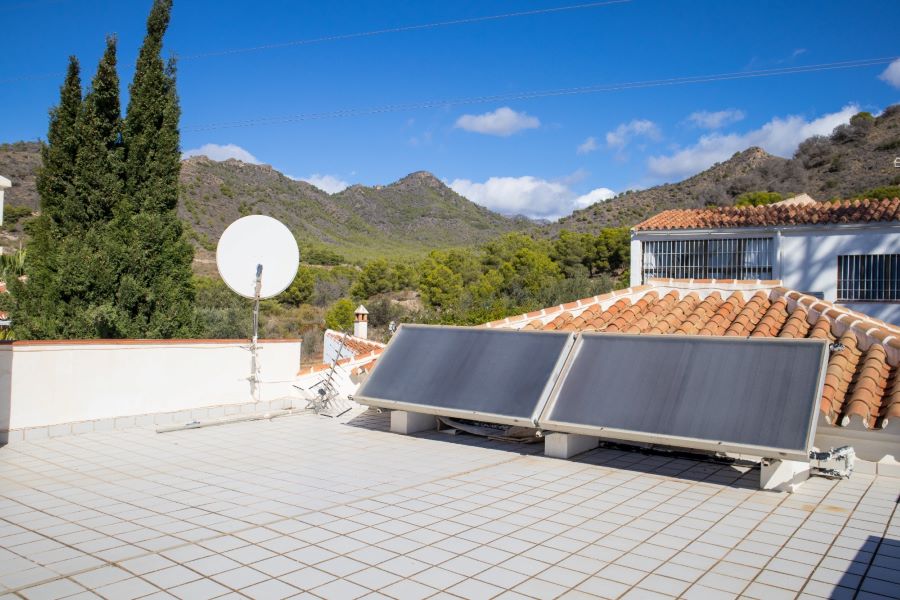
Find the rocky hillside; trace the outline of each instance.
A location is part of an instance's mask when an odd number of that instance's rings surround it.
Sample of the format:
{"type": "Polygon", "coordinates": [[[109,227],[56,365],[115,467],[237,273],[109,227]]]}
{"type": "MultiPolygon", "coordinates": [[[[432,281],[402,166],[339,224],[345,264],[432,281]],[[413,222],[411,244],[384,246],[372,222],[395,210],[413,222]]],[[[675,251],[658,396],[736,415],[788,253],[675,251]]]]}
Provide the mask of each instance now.
{"type": "Polygon", "coordinates": [[[505,217],[474,204],[451,190],[430,173],[416,172],[390,185],[369,187],[356,185],[331,195],[305,182],[292,180],[267,165],[252,165],[233,160],[218,162],[196,156],[182,162],[180,214],[200,246],[210,250],[228,223],[246,214],[267,214],[284,222],[301,240],[311,244],[327,246],[351,258],[420,255],[429,249],[480,243],[505,232],[530,228],[535,225],[528,220],[505,217]]]}
{"type": "MultiPolygon", "coordinates": [[[[455,193],[430,173],[416,172],[390,185],[369,187],[356,184],[332,196],[309,184],[290,179],[269,166],[248,164],[233,160],[216,162],[200,156],[182,162],[180,213],[206,261],[224,227],[242,215],[257,213],[271,215],[285,222],[303,242],[331,248],[352,259],[419,255],[433,248],[474,244],[512,230],[535,230],[535,223],[523,218],[509,218],[487,210],[455,193]]],[[[791,159],[775,157],[758,148],[750,148],[682,182],[621,194],[613,199],[590,206],[537,231],[550,236],[562,229],[595,232],[606,226],[631,226],[665,209],[733,204],[739,194],[755,191],[773,191],[788,195],[807,193],[819,200],[853,197],[875,187],[900,184],[900,170],[893,166],[894,157],[900,156],[900,105],[895,105],[876,118],[862,112],[829,136],[806,139],[791,159]]],[[[0,173],[13,180],[13,188],[7,192],[7,204],[36,209],[39,203],[33,180],[41,159],[37,141],[0,145],[0,173]]],[[[15,245],[21,233],[21,225],[7,225],[3,245],[15,245]]]]}
{"type": "MultiPolygon", "coordinates": [[[[249,214],[267,214],[285,222],[303,243],[330,248],[351,259],[421,255],[431,249],[480,243],[506,232],[533,228],[535,223],[523,218],[509,218],[490,211],[458,195],[430,173],[417,172],[389,185],[371,187],[356,185],[332,196],[305,182],[290,179],[268,165],[253,165],[234,160],[219,162],[196,156],[182,162],[179,213],[203,255],[214,249],[215,243],[226,226],[239,217],[249,214]]],[[[37,141],[0,145],[0,173],[12,180],[13,186],[6,194],[6,204],[38,210],[39,201],[35,186],[36,172],[40,164],[40,146],[37,141]]],[[[15,246],[21,235],[21,223],[6,226],[4,245],[15,246]]]]}
{"type": "Polygon", "coordinates": [[[40,142],[17,142],[13,143],[0,144],[0,175],[9,178],[13,186],[5,192],[5,204],[19,206],[37,210],[39,205],[39,199],[35,184],[36,174],[41,164],[40,147],[40,142]]]}
{"type": "Polygon", "coordinates": [[[894,105],[876,119],[863,112],[853,118],[850,124],[837,127],[829,137],[813,137],[802,143],[792,159],[773,156],[756,147],[737,153],[729,159],[679,183],[662,185],[640,191],[626,193],[578,211],[545,229],[548,234],[564,229],[583,231],[594,231],[611,226],[630,226],[664,210],[675,208],[696,208],[711,205],[732,205],[739,194],[755,191],[773,191],[788,195],[806,193],[819,200],[853,197],[875,187],[900,184],[900,170],[893,166],[894,159],[900,155],[900,105],[894,105]]]}

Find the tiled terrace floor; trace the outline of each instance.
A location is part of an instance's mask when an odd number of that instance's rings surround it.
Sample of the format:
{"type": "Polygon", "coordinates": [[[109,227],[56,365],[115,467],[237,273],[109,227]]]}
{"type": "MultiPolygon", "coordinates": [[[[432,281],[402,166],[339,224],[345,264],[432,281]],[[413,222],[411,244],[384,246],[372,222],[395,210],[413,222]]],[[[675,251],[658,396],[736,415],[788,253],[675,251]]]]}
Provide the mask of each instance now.
{"type": "Polygon", "coordinates": [[[116,431],[16,444],[0,449],[0,598],[55,598],[284,598],[288,597],[355,598],[550,598],[555,597],[704,598],[879,597],[900,597],[900,516],[895,512],[900,479],[859,475],[841,483],[816,477],[794,495],[758,492],[758,473],[715,464],[612,450],[596,450],[570,462],[533,455],[541,449],[436,433],[410,438],[386,432],[386,415],[366,414],[346,424],[308,415],[162,434],[147,430],[116,431]]]}

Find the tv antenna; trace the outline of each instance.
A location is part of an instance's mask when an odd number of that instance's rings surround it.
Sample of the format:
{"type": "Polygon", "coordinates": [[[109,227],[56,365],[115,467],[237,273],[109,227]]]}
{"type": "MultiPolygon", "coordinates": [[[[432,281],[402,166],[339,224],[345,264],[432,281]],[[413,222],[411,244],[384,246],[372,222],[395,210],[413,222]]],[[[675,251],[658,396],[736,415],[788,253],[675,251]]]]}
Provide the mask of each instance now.
{"type": "Polygon", "coordinates": [[[278,220],[264,215],[250,215],[233,222],[223,233],[217,245],[216,261],[219,274],[230,289],[241,296],[254,300],[253,315],[253,331],[251,343],[251,374],[248,378],[251,384],[251,393],[255,401],[259,401],[259,382],[258,337],[260,300],[276,296],[285,290],[294,280],[299,264],[299,249],[295,238],[288,228],[278,220]]]}

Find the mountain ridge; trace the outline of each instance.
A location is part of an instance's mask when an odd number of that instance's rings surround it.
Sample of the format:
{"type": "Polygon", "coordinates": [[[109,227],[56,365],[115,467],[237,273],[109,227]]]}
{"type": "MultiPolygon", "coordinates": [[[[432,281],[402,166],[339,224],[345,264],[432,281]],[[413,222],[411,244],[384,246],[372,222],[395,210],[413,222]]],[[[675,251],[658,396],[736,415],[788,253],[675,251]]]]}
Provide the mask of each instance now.
{"type": "Polygon", "coordinates": [[[642,190],[625,192],[613,198],[579,210],[541,229],[544,235],[553,235],[564,229],[588,232],[596,232],[605,227],[632,226],[664,210],[682,208],[702,208],[709,205],[731,206],[742,193],[762,191],[782,193],[785,197],[805,193],[820,201],[838,198],[851,198],[877,186],[900,185],[900,170],[893,167],[893,159],[900,156],[900,105],[892,105],[876,117],[866,113],[858,113],[848,124],[839,126],[828,136],[813,136],[802,142],[791,159],[775,156],[758,147],[753,147],[737,152],[728,159],[677,183],[666,183],[642,190]]]}
{"type": "MultiPolygon", "coordinates": [[[[332,195],[305,181],[290,178],[270,165],[245,163],[233,158],[218,162],[201,155],[182,160],[178,211],[196,245],[207,253],[226,226],[245,214],[261,213],[282,219],[301,241],[328,247],[352,259],[420,256],[432,249],[479,244],[505,232],[520,231],[550,237],[565,229],[595,233],[605,227],[632,226],[666,209],[732,205],[742,193],[764,191],[792,195],[805,192],[818,200],[853,197],[875,187],[900,184],[900,169],[893,168],[893,159],[900,155],[900,105],[891,106],[877,117],[862,112],[827,136],[815,136],[804,141],[791,159],[774,156],[753,146],[684,180],[637,191],[629,191],[572,213],[556,222],[546,224],[519,216],[504,216],[472,202],[457,193],[429,171],[416,171],[385,185],[354,184],[332,195]]],[[[0,145],[0,172],[14,182],[7,194],[7,205],[37,210],[38,198],[34,182],[40,163],[40,142],[21,142],[0,145]]],[[[6,228],[4,243],[12,245],[22,233],[14,223],[6,228]]]]}

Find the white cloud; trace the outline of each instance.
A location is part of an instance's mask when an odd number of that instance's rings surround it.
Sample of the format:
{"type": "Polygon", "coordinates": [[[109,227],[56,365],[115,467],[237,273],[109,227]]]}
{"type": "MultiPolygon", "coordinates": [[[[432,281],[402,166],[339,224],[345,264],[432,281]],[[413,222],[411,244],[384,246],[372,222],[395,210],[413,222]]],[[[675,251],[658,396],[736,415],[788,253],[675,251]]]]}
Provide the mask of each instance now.
{"type": "Polygon", "coordinates": [[[584,142],[577,147],[577,154],[586,154],[592,152],[598,148],[597,139],[592,136],[587,138],[584,142]]]}
{"type": "Polygon", "coordinates": [[[259,160],[248,151],[238,145],[232,144],[219,145],[219,144],[208,143],[198,148],[188,150],[182,153],[182,160],[194,156],[205,156],[214,161],[223,161],[229,159],[236,159],[249,164],[262,164],[259,160]]]}
{"type": "Polygon", "coordinates": [[[654,140],[658,140],[661,136],[659,128],[654,122],[644,119],[636,119],[629,122],[618,125],[616,129],[606,133],[606,139],[607,145],[612,148],[624,148],[634,137],[645,137],[654,140]]]}
{"type": "Polygon", "coordinates": [[[743,111],[735,109],[729,109],[725,110],[712,112],[708,111],[698,111],[689,115],[688,119],[694,126],[709,129],[718,129],[727,125],[743,120],[746,114],[743,111]]]}
{"type": "Polygon", "coordinates": [[[608,188],[597,188],[585,194],[577,197],[574,202],[577,208],[585,208],[593,204],[611,199],[615,196],[615,192],[608,188]]]}
{"type": "Polygon", "coordinates": [[[505,137],[526,129],[533,129],[541,126],[538,118],[529,115],[524,112],[517,112],[508,107],[501,107],[494,111],[478,115],[463,115],[457,119],[455,126],[467,131],[497,136],[505,137]]]}
{"type": "Polygon", "coordinates": [[[316,173],[307,177],[293,178],[300,181],[304,181],[330,194],[338,193],[348,187],[349,183],[337,177],[330,175],[323,175],[316,173]]]}
{"type": "Polygon", "coordinates": [[[599,201],[611,198],[616,194],[608,188],[598,188],[580,196],[562,181],[547,180],[531,176],[521,177],[492,177],[482,183],[464,179],[456,179],[449,184],[452,189],[470,200],[495,211],[505,214],[522,214],[530,217],[554,220],[570,213],[577,208],[582,208],[599,201]]]}
{"type": "Polygon", "coordinates": [[[776,117],[757,129],[741,134],[727,134],[714,133],[702,136],[694,145],[669,155],[650,157],[648,163],[651,174],[658,177],[689,176],[701,171],[716,163],[727,159],[735,153],[757,145],[772,154],[785,157],[790,157],[802,141],[814,135],[828,135],[839,125],[849,122],[850,118],[859,111],[859,106],[851,104],[846,106],[837,112],[824,115],[809,122],[800,116],[776,117]]]}
{"type": "Polygon", "coordinates": [[[900,58],[890,63],[886,69],[879,76],[879,78],[895,88],[900,88],[900,58]]]}

